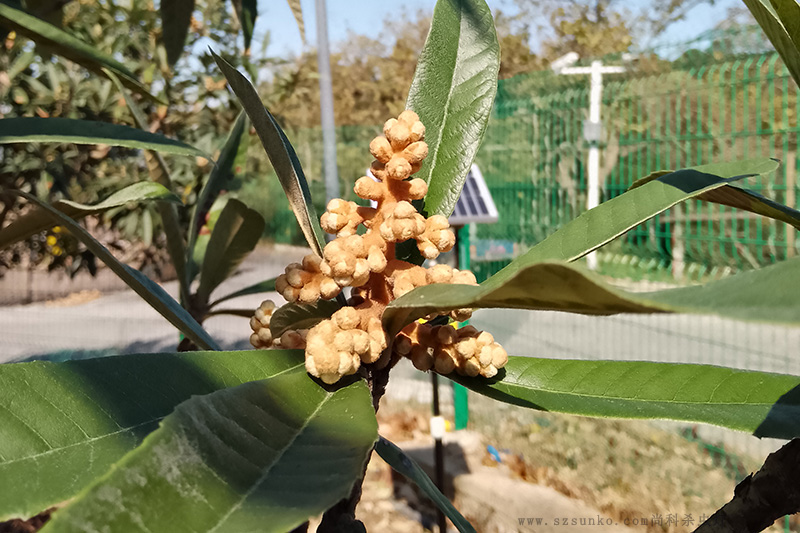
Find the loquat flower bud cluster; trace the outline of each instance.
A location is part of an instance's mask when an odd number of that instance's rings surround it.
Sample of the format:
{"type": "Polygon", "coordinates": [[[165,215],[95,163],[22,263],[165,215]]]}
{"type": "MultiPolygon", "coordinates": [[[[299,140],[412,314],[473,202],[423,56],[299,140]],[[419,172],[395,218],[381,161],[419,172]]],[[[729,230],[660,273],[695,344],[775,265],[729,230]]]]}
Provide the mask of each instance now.
{"type": "MultiPolygon", "coordinates": [[[[365,207],[340,199],[331,200],[320,220],[321,229],[337,237],[324,246],[322,257],[310,253],[299,263],[291,263],[276,281],[276,290],[289,302],[312,303],[337,297],[346,286],[354,289],[349,304],[305,332],[286,332],[278,339],[273,339],[268,328],[273,307],[262,305],[251,321],[251,341],[256,348],[273,346],[306,348],[306,371],[328,383],[336,382],[343,376],[356,373],[362,364],[380,366],[388,363],[392,354],[410,356],[418,368],[446,373],[455,371],[469,375],[493,375],[505,362],[505,353],[488,334],[472,333],[466,327],[451,335],[449,330],[437,329],[433,338],[418,326],[398,335],[394,350],[386,350],[391,343],[381,325],[383,310],[392,301],[418,287],[434,283],[477,284],[474,274],[442,265],[425,268],[397,259],[394,251],[397,243],[413,240],[424,258],[434,259],[454,246],[456,240],[446,217],[437,215],[425,218],[410,202],[425,198],[428,188],[424,180],[412,177],[421,167],[429,150],[424,140],[425,128],[415,113],[407,110],[384,124],[383,135],[373,139],[368,148],[375,158],[370,167],[371,175],[356,180],[354,191],[362,199],[374,201],[377,207],[365,207]],[[453,337],[431,344],[441,334],[453,337]]],[[[448,314],[460,322],[470,317],[471,309],[456,309],[448,314]]]]}
{"type": "Polygon", "coordinates": [[[505,350],[496,342],[490,333],[482,332],[471,326],[466,326],[456,330],[452,325],[432,326],[426,323],[414,322],[402,330],[393,344],[393,351],[398,355],[409,358],[417,369],[425,371],[433,369],[442,374],[448,374],[454,371],[461,375],[473,377],[479,375],[492,378],[507,362],[508,356],[505,350]]]}
{"type": "Polygon", "coordinates": [[[377,362],[387,347],[387,339],[379,318],[363,309],[359,310],[354,307],[346,306],[335,312],[329,320],[324,320],[312,328],[309,332],[306,349],[306,367],[309,373],[327,383],[335,383],[343,376],[355,373],[362,363],[368,364],[377,362]]]}
{"type": "Polygon", "coordinates": [[[270,327],[272,315],[276,308],[275,304],[270,300],[265,300],[261,304],[250,321],[250,326],[253,332],[250,338],[250,342],[253,347],[259,349],[279,348],[294,349],[304,349],[306,346],[306,338],[308,330],[304,329],[300,330],[287,330],[278,338],[273,338],[270,327]]]}

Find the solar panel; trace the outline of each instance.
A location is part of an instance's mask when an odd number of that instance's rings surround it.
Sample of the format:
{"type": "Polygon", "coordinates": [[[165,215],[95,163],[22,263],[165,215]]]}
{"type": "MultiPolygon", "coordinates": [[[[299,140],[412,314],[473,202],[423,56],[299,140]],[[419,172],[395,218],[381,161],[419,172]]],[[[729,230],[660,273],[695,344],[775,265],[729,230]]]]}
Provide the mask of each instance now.
{"type": "Polygon", "coordinates": [[[467,176],[465,183],[454,210],[449,219],[451,226],[461,226],[472,222],[481,223],[493,223],[498,221],[498,213],[486,183],[477,165],[473,164],[467,176]]]}
{"type": "MultiPolygon", "coordinates": [[[[453,212],[448,219],[452,226],[462,226],[473,222],[480,223],[494,223],[498,221],[498,212],[487,185],[477,165],[473,164],[469,172],[453,212]]],[[[368,168],[365,174],[374,180],[378,181],[368,168]]],[[[376,207],[378,202],[370,201],[371,207],[376,207]]]]}

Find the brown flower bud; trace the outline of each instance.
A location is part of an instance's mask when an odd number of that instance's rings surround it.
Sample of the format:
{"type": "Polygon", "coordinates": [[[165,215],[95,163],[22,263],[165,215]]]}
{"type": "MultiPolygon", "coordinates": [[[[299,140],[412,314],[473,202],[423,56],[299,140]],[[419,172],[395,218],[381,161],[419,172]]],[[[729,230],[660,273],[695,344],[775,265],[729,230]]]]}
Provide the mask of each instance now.
{"type": "Polygon", "coordinates": [[[416,141],[407,146],[402,153],[403,157],[411,164],[416,164],[421,162],[428,154],[428,147],[426,143],[422,141],[416,141]]]}
{"type": "Polygon", "coordinates": [[[412,167],[408,160],[406,160],[401,154],[396,154],[386,165],[386,173],[389,178],[395,180],[400,181],[404,180],[410,176],[412,172],[412,167]]]}
{"type": "Polygon", "coordinates": [[[365,176],[357,179],[354,189],[355,193],[361,198],[371,200],[378,201],[383,199],[384,191],[380,183],[375,181],[369,177],[365,176]]]}
{"type": "Polygon", "coordinates": [[[386,137],[380,136],[375,138],[374,138],[369,147],[371,153],[376,159],[382,163],[387,163],[392,158],[393,152],[392,148],[386,137]]]}

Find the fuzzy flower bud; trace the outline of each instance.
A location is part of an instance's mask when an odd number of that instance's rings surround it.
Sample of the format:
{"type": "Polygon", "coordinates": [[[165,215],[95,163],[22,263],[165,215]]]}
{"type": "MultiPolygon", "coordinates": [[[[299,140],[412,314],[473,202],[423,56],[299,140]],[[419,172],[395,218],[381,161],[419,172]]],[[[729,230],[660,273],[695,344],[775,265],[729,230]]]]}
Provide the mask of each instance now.
{"type": "Polygon", "coordinates": [[[405,328],[398,336],[392,349],[396,355],[410,358],[415,367],[421,370],[434,369],[443,375],[456,371],[459,375],[493,377],[507,363],[508,357],[506,352],[489,333],[480,331],[469,325],[457,330],[452,326],[431,326],[426,323],[413,323],[405,328]]]}
{"type": "Polygon", "coordinates": [[[270,329],[270,325],[271,317],[276,307],[274,303],[269,300],[264,300],[256,310],[253,317],[250,320],[250,326],[253,332],[250,338],[250,342],[253,347],[259,349],[265,349],[273,346],[273,340],[270,329]]]}

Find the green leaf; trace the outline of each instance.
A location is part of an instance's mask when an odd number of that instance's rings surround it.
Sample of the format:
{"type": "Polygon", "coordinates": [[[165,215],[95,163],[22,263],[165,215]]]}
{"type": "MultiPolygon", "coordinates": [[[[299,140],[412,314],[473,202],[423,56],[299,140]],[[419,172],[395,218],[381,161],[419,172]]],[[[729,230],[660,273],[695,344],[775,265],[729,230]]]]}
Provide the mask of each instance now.
{"type": "Polygon", "coordinates": [[[261,215],[248,207],[238,200],[230,199],[226,204],[211,234],[206,250],[200,274],[200,281],[196,296],[201,302],[207,302],[210,295],[215,288],[232,274],[235,270],[256,246],[264,230],[265,222],[261,215]]]}
{"type": "Polygon", "coordinates": [[[479,286],[437,284],[418,288],[390,303],[384,312],[383,325],[388,332],[395,333],[414,320],[448,310],[466,308],[511,308],[561,311],[592,315],[609,315],[621,313],[687,313],[713,315],[742,320],[800,326],[800,285],[796,281],[800,275],[800,257],[758,270],[746,272],[703,285],[645,293],[627,292],[607,284],[597,274],[568,263],[536,262],[519,263],[514,270],[503,270],[479,286]]]}
{"type": "Polygon", "coordinates": [[[0,26],[13,29],[18,33],[29,38],[39,45],[45,45],[53,52],[79,64],[90,70],[100,74],[103,68],[107,68],[119,76],[126,87],[152,100],[160,102],[158,98],[150,94],[146,88],[137,80],[136,76],[121,63],[98,51],[97,47],[75,37],[53,25],[30,14],[18,7],[8,0],[0,0],[0,26]]]}
{"type": "MultiPolygon", "coordinates": [[[[159,205],[159,210],[166,239],[167,249],[178,279],[181,301],[187,302],[189,294],[185,259],[186,251],[180,224],[177,208],[171,205],[159,205]]],[[[172,186],[172,180],[169,169],[161,155],[155,151],[146,151],[145,158],[151,179],[171,190],[172,186]]],[[[111,79],[124,99],[137,127],[144,131],[150,131],[147,118],[138,105],[131,97],[118,78],[114,73],[104,69],[104,73],[111,79]]]]}
{"type": "Polygon", "coordinates": [[[643,362],[568,360],[521,357],[509,357],[508,365],[492,379],[452,376],[455,381],[477,392],[501,401],[534,409],[600,417],[662,419],[707,423],[752,433],[757,436],[790,439],[800,435],[800,377],[705,365],[643,362]]]}
{"type": "MultiPolygon", "coordinates": [[[[238,151],[243,139],[246,141],[247,133],[246,129],[247,117],[242,111],[237,118],[221,150],[219,158],[200,192],[191,215],[189,230],[188,246],[187,250],[192,251],[195,246],[203,212],[214,201],[226,182],[234,176],[234,165],[238,151]]],[[[196,271],[193,265],[189,272],[196,271]]],[[[187,282],[193,281],[194,275],[187,282]]],[[[191,256],[186,260],[192,260],[191,256]]]]}
{"type": "Polygon", "coordinates": [[[332,314],[342,307],[341,303],[336,300],[320,300],[312,304],[300,303],[298,302],[288,303],[275,310],[270,321],[270,328],[273,338],[278,338],[288,330],[308,329],[312,327],[323,320],[330,318],[332,314]]]}
{"type": "Polygon", "coordinates": [[[96,358],[59,363],[37,362],[0,365],[0,474],[0,519],[31,516],[52,505],[70,498],[107,471],[111,465],[139,444],[177,405],[193,396],[206,394],[228,387],[293,371],[304,372],[302,351],[264,351],[165,353],[96,358]]]}
{"type": "Polygon", "coordinates": [[[273,278],[268,280],[267,280],[251,285],[220,298],[209,304],[209,307],[213,307],[225,301],[247,295],[271,292],[275,290],[275,282],[277,278],[273,278]]]}
{"type": "MultiPolygon", "coordinates": [[[[126,187],[114,193],[104,200],[96,204],[90,205],[81,204],[67,200],[58,200],[51,204],[53,208],[76,220],[86,216],[96,214],[131,203],[140,203],[150,201],[163,201],[181,204],[180,199],[160,184],[149,182],[141,182],[126,187]]],[[[35,207],[4,228],[0,229],[0,250],[9,246],[56,224],[53,218],[45,208],[35,207]]]]}
{"type": "MultiPolygon", "coordinates": [[[[795,3],[795,0],[776,0],[771,3],[775,6],[780,6],[782,15],[780,21],[768,0],[745,0],[743,1],[776,49],[796,83],[800,83],[800,52],[798,48],[798,40],[793,41],[792,36],[787,31],[787,27],[783,25],[790,22],[783,18],[787,12],[783,10],[788,6],[788,2],[795,3]],[[782,6],[783,2],[787,2],[787,6],[782,6]]],[[[796,33],[795,25],[796,21],[792,21],[792,26],[796,33]]]]}
{"type": "MultiPolygon", "coordinates": [[[[695,199],[706,202],[719,204],[755,213],[787,223],[800,230],[800,212],[772,200],[756,192],[730,185],[726,185],[697,195],[695,199]]],[[[639,187],[660,177],[670,174],[675,171],[658,171],[633,183],[629,190],[639,187]]]]}
{"type": "Polygon", "coordinates": [[[192,251],[192,259],[188,264],[189,268],[187,272],[188,279],[194,279],[199,271],[199,265],[202,265],[210,239],[210,233],[205,233],[197,236],[193,249],[189,249],[192,251]]]}
{"type": "Polygon", "coordinates": [[[113,469],[64,509],[58,511],[42,532],[64,533],[104,527],[111,531],[230,532],[287,532],[327,509],[349,494],[354,482],[361,474],[377,437],[377,425],[368,388],[362,380],[334,390],[323,389],[303,372],[294,372],[192,398],[178,406],[139,447],[125,456],[113,469]]]}
{"type": "Polygon", "coordinates": [[[639,224],[683,201],[724,186],[731,182],[748,177],[767,174],[778,168],[778,162],[767,158],[759,158],[698,166],[665,174],[651,180],[582,214],[566,224],[511,263],[504,271],[514,271],[521,265],[526,265],[533,261],[558,260],[573,261],[602,246],[639,224]]]}
{"type": "Polygon", "coordinates": [[[781,22],[794,45],[795,50],[800,49],[800,4],[795,0],[769,0],[772,6],[776,15],[781,22]]]}
{"type": "Polygon", "coordinates": [[[0,144],[38,142],[88,144],[102,144],[154,151],[179,155],[210,157],[206,154],[194,147],[179,141],[124,125],[76,119],[61,118],[17,117],[0,119],[0,144]]]}
{"type": "Polygon", "coordinates": [[[246,53],[248,53],[252,39],[255,23],[257,16],[257,0],[232,0],[233,5],[238,19],[242,27],[244,42],[244,48],[246,53]]]}
{"type": "Polygon", "coordinates": [[[375,450],[381,458],[395,470],[416,484],[422,491],[453,523],[460,533],[475,533],[474,529],[467,519],[463,517],[447,498],[443,495],[418,464],[398,447],[383,437],[379,437],[375,450]]]}
{"type": "Polygon", "coordinates": [[[491,13],[484,0],[439,0],[434,10],[430,32],[420,56],[409,94],[407,106],[418,114],[426,128],[425,139],[429,148],[429,154],[417,176],[429,183],[429,190],[425,198],[425,209],[428,214],[451,215],[467,174],[485,133],[497,88],[497,78],[500,62],[500,51],[491,13]]]}
{"type": "Polygon", "coordinates": [[[57,224],[64,226],[72,235],[82,242],[85,246],[152,307],[198,346],[203,349],[220,349],[218,345],[191,315],[184,309],[162,288],[139,271],[122,263],[117,259],[99,242],[73,219],[37,198],[23,192],[15,192],[47,211],[57,224]]]}
{"type": "Polygon", "coordinates": [[[322,255],[325,239],[312,203],[307,182],[294,150],[284,133],[273,117],[262,103],[255,89],[245,77],[223,59],[212,52],[214,59],[222,71],[251,121],[273,166],[305,237],[312,250],[318,255],[322,255]]]}
{"type": "Polygon", "coordinates": [[[639,187],[657,179],[675,172],[675,170],[658,170],[651,173],[644,177],[634,181],[628,189],[631,190],[639,187]]]}
{"type": "Polygon", "coordinates": [[[160,2],[160,10],[162,26],[162,42],[165,48],[169,66],[172,67],[178,60],[182,54],[188,33],[195,4],[194,0],[171,0],[160,2]]]}
{"type": "MultiPolygon", "coordinates": [[[[17,57],[8,69],[7,74],[10,82],[17,76],[25,71],[33,62],[36,58],[36,53],[32,50],[24,52],[17,56],[17,57]]],[[[0,32],[2,32],[1,28],[0,32]]]]}
{"type": "Polygon", "coordinates": [[[227,308],[211,311],[205,314],[205,318],[218,315],[229,315],[241,317],[246,318],[250,318],[254,315],[255,309],[250,308],[248,309],[236,309],[227,308]]]}

